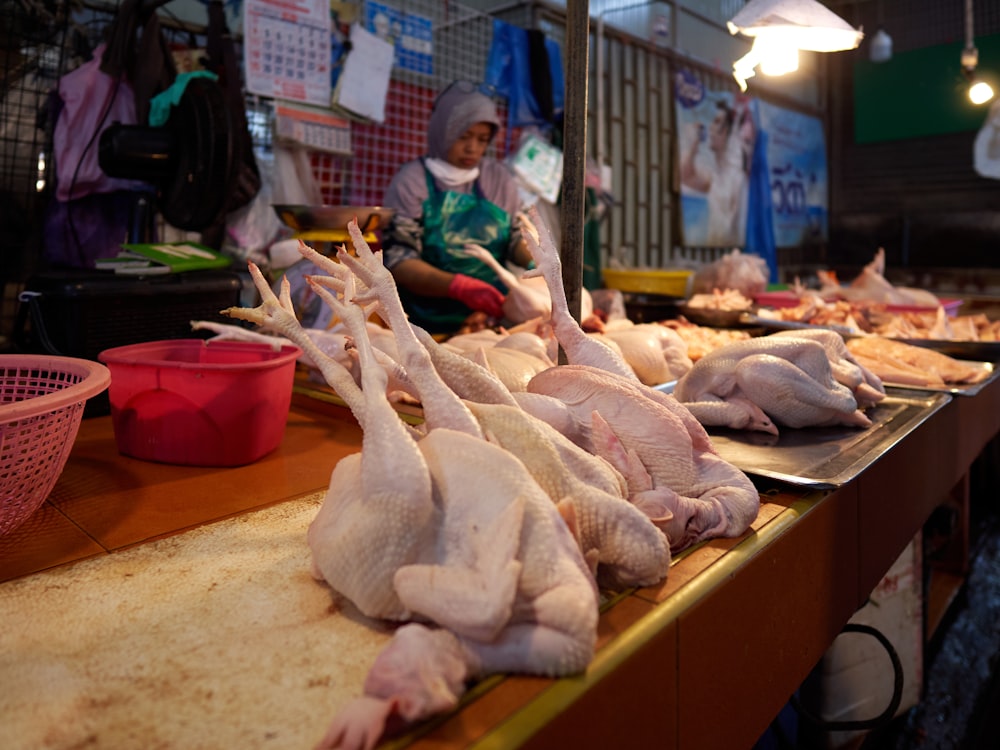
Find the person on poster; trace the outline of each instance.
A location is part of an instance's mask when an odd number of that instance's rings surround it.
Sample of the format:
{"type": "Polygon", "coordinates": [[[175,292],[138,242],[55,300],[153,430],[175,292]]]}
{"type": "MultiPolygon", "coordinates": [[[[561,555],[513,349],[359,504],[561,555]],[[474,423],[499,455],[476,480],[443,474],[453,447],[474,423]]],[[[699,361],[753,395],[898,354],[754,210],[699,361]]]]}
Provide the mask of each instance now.
{"type": "Polygon", "coordinates": [[[681,154],[680,175],[682,184],[706,195],[708,209],[706,245],[713,247],[743,246],[750,161],[753,143],[753,122],[749,111],[745,109],[739,114],[723,100],[718,100],[713,118],[707,127],[701,122],[689,122],[681,154]]]}
{"type": "Polygon", "coordinates": [[[397,211],[383,241],[383,261],[396,280],[404,306],[412,322],[433,333],[455,333],[474,312],[483,313],[492,318],[500,318],[506,289],[493,271],[481,261],[465,254],[465,244],[476,244],[486,248],[502,263],[508,260],[526,268],[532,260],[520,228],[521,201],[514,178],[508,168],[485,154],[501,125],[493,101],[474,84],[462,81],[451,84],[437,98],[428,121],[428,150],[425,156],[406,162],[393,177],[382,204],[397,211]]]}

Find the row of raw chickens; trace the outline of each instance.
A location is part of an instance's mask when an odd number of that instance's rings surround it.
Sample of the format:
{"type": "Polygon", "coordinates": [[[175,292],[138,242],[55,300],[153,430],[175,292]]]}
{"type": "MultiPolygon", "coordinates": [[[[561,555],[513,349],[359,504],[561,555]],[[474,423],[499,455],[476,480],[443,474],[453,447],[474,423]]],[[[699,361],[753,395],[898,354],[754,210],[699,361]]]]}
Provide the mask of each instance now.
{"type": "Polygon", "coordinates": [[[392,718],[411,722],[455,706],[469,679],[496,671],[564,675],[584,670],[594,653],[600,585],[615,588],[655,584],[666,577],[673,553],[706,538],[743,535],[758,514],[760,496],[747,476],[717,455],[702,425],[672,397],[642,384],[614,348],[585,333],[567,309],[558,254],[546,232],[529,243],[552,298],[548,324],[570,364],[543,367],[517,392],[477,361],[442,345],[407,321],[393,280],[353,223],[349,227],[357,257],[340,252],[336,263],[302,246],[302,253],[330,275],[308,281],[343,321],[349,337],[350,366],[320,349],[296,321],[286,285],[277,299],[257,268],[250,267],[263,301],[256,309],[232,308],[228,313],[295,342],[352,411],[363,430],[362,451],[337,463],[323,505],[308,534],[315,574],[369,617],[405,623],[370,670],[362,696],[339,712],[320,746],[371,748],[392,718]],[[423,407],[424,423],[417,429],[399,419],[388,395],[399,391],[414,395],[423,407]],[[376,348],[368,319],[375,312],[389,326],[393,347],[376,348]]]}
{"type": "Polygon", "coordinates": [[[870,424],[863,411],[885,395],[880,380],[851,354],[838,334],[822,330],[757,338],[687,325],[609,325],[601,335],[586,334],[567,310],[557,252],[545,234],[532,247],[550,299],[548,316],[509,331],[472,334],[442,344],[407,323],[391,277],[352,225],[357,258],[341,253],[337,264],[303,247],[303,254],[331,275],[309,281],[343,321],[346,334],[301,329],[286,293],[278,301],[256,269],[252,269],[264,302],[258,309],[229,311],[299,344],[307,360],[348,404],[365,432],[362,452],[337,464],[323,508],[308,533],[317,575],[371,617],[415,622],[399,629],[366,681],[365,696],[339,714],[322,744],[329,747],[371,747],[392,715],[412,721],[454,706],[468,678],[498,670],[566,674],[585,668],[594,649],[598,581],[615,588],[656,583],[667,575],[671,554],[705,538],[741,535],[756,516],[760,498],[747,476],[717,456],[703,424],[777,432],[777,425],[870,424]],[[399,421],[390,401],[413,398],[423,406],[425,422],[420,432],[399,421]],[[676,398],[643,385],[677,379],[676,398]],[[557,344],[572,364],[555,366],[557,344]],[[369,323],[376,312],[389,327],[369,323]]]}

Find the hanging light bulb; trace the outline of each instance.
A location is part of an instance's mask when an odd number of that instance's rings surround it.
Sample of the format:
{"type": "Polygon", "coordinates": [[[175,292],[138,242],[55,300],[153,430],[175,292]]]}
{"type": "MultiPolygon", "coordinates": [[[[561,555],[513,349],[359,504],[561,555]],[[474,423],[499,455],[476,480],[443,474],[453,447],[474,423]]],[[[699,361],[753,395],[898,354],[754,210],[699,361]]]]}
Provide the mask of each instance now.
{"type": "Polygon", "coordinates": [[[978,80],[973,82],[969,89],[968,94],[970,101],[976,105],[981,105],[993,99],[995,92],[990,84],[982,80],[978,80]]]}
{"type": "Polygon", "coordinates": [[[978,65],[978,49],[974,46],[973,23],[973,7],[972,0],[966,0],[965,8],[966,44],[961,53],[960,62],[963,73],[970,84],[968,95],[971,102],[976,105],[981,105],[993,99],[995,93],[991,85],[976,74],[976,69],[978,65]]]}
{"type": "Polygon", "coordinates": [[[734,63],[734,75],[742,91],[746,90],[746,80],[755,74],[754,69],[760,66],[762,71],[771,75],[781,75],[798,69],[798,52],[802,50],[829,52],[856,48],[864,35],[816,0],[751,0],[726,24],[731,34],[742,34],[755,40],[749,53],[734,63]]]}

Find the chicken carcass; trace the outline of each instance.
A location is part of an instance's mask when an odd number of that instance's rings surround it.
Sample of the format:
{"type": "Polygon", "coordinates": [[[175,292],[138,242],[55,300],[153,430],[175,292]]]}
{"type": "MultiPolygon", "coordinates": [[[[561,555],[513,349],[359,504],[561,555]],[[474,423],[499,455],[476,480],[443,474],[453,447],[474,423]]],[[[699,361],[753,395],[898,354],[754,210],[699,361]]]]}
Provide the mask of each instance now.
{"type": "Polygon", "coordinates": [[[624,359],[633,370],[641,382],[647,385],[657,385],[678,379],[691,369],[693,364],[687,353],[687,345],[677,333],[668,327],[653,323],[635,324],[625,321],[611,325],[607,325],[601,335],[613,341],[618,347],[624,359]]]}
{"type": "Polygon", "coordinates": [[[502,405],[469,403],[469,407],[479,420],[489,438],[518,457],[564,515],[574,534],[585,557],[604,584],[615,588],[652,585],[667,577],[670,561],[670,546],[665,536],[640,509],[625,499],[626,488],[622,476],[607,462],[582,449],[545,422],[530,415],[519,408],[502,405]]]}
{"type": "Polygon", "coordinates": [[[885,398],[885,391],[882,381],[877,375],[860,363],[849,349],[841,335],[828,329],[801,329],[781,331],[771,335],[775,337],[788,337],[813,340],[821,344],[826,352],[834,378],[849,389],[857,402],[858,408],[862,410],[879,402],[885,398]]]}
{"type": "Polygon", "coordinates": [[[533,355],[517,349],[497,346],[493,346],[465,354],[471,359],[492,372],[513,392],[524,391],[531,377],[541,371],[548,368],[551,364],[533,355]]]}
{"type": "Polygon", "coordinates": [[[531,276],[515,275],[483,247],[473,244],[469,244],[465,246],[465,253],[476,258],[491,268],[499,279],[508,289],[503,305],[504,318],[514,323],[519,323],[538,317],[547,317],[551,310],[551,300],[543,279],[531,276]]]}
{"type": "Polygon", "coordinates": [[[596,338],[588,335],[570,313],[562,278],[562,266],[558,251],[549,233],[540,220],[537,209],[533,207],[529,211],[530,220],[523,221],[526,239],[537,268],[527,273],[540,273],[548,286],[552,307],[550,320],[554,334],[565,352],[567,359],[570,363],[591,365],[638,382],[638,377],[616,351],[596,338]]]}
{"type": "Polygon", "coordinates": [[[825,346],[812,339],[790,336],[767,336],[733,343],[715,350],[699,360],[688,374],[679,380],[674,390],[675,397],[688,408],[702,424],[756,430],[777,434],[775,422],[791,427],[839,424],[868,427],[872,421],[858,409],[858,403],[850,388],[837,382],[825,346]]]}
{"type": "Polygon", "coordinates": [[[745,474],[717,455],[704,429],[676,399],[622,376],[584,365],[564,365],[541,372],[529,384],[529,394],[542,394],[559,400],[577,425],[591,425],[576,436],[587,450],[608,460],[625,475],[629,483],[629,499],[650,516],[654,523],[666,534],[673,551],[679,551],[703,539],[720,536],[738,536],[746,531],[759,512],[759,494],[745,474]]]}
{"type": "Polygon", "coordinates": [[[937,309],[940,305],[940,300],[936,295],[921,289],[892,285],[885,277],[885,252],[883,248],[879,248],[871,262],[865,266],[860,274],[846,287],[840,286],[834,273],[821,271],[818,275],[822,285],[819,293],[825,297],[846,299],[852,301],[865,301],[899,305],[924,306],[937,309]]]}
{"type": "MultiPolygon", "coordinates": [[[[665,578],[669,565],[669,547],[663,534],[639,511],[624,499],[624,484],[620,475],[604,461],[581,450],[546,424],[535,419],[519,408],[505,403],[503,396],[493,396],[499,398],[499,403],[489,405],[463,402],[478,421],[484,435],[519,459],[563,514],[576,537],[583,553],[596,566],[601,565],[605,581],[627,586],[651,584],[665,578]]],[[[359,258],[341,258],[369,287],[368,299],[377,303],[387,319],[405,325],[412,335],[400,337],[399,348],[423,345],[435,368],[412,380],[418,392],[423,392],[426,378],[436,380],[435,397],[461,403],[459,396],[446,384],[469,377],[469,368],[461,366],[452,371],[457,359],[444,354],[447,345],[439,345],[423,332],[405,322],[402,306],[394,285],[382,283],[388,273],[359,237],[354,239],[359,258]]],[[[485,373],[479,376],[488,387],[495,387],[485,373]]],[[[339,273],[343,268],[331,267],[339,273]]]]}
{"type": "MultiPolygon", "coordinates": [[[[393,714],[409,722],[454,706],[468,677],[499,671],[526,671],[554,676],[580,671],[591,660],[596,639],[597,591],[578,547],[556,508],[520,462],[506,451],[465,430],[464,418],[449,407],[436,411],[457,417],[458,430],[444,422],[416,443],[385,398],[385,370],[375,361],[360,308],[338,301],[318,284],[314,287],[345,320],[355,341],[362,372],[362,389],[341,365],[324,356],[298,326],[285,288],[281,300],[275,299],[258,269],[251,264],[251,272],[264,301],[254,310],[232,308],[226,313],[273,329],[307,349],[360,422],[364,433],[362,452],[337,463],[324,504],[308,532],[316,571],[369,616],[403,620],[418,616],[442,627],[436,630],[418,623],[400,629],[365,681],[365,695],[338,715],[320,745],[324,747],[357,748],[372,747],[393,714]]],[[[428,407],[439,387],[421,388],[421,399],[428,407]]],[[[369,287],[385,280],[370,273],[364,280],[369,287]]],[[[353,282],[347,279],[345,297],[351,300],[353,282]]],[[[403,351],[404,361],[421,359],[403,351]]]]}

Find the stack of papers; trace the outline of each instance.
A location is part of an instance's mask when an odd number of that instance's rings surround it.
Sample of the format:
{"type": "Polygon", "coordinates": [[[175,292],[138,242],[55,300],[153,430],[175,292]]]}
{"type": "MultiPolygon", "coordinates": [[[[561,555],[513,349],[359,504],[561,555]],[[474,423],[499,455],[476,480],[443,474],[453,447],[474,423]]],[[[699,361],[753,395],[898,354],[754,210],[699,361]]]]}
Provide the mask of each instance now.
{"type": "Polygon", "coordinates": [[[176,243],[142,244],[124,244],[117,257],[98,259],[95,263],[96,268],[102,270],[113,270],[116,274],[133,275],[167,274],[187,271],[229,267],[231,262],[230,258],[198,243],[182,242],[176,243]]]}

